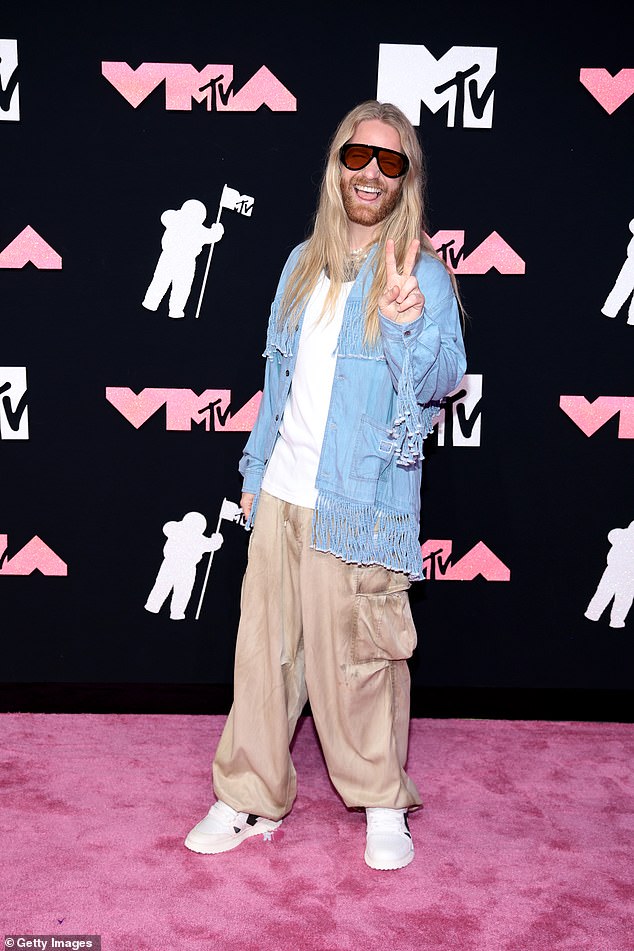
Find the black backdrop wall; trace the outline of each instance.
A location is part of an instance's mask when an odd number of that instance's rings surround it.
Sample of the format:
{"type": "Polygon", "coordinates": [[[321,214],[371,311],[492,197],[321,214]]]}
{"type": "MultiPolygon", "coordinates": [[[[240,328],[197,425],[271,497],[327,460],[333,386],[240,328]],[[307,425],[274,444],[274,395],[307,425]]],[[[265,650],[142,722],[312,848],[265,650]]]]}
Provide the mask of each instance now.
{"type": "Polygon", "coordinates": [[[257,405],[268,308],[283,261],[309,228],[328,139],[344,112],[366,97],[390,98],[411,113],[428,156],[431,237],[457,271],[467,312],[468,375],[426,446],[421,536],[430,580],[414,586],[411,599],[421,641],[411,665],[418,713],[496,713],[481,698],[504,694],[507,713],[549,716],[548,695],[585,698],[559,707],[562,716],[625,717],[631,687],[634,572],[634,408],[632,291],[634,274],[631,131],[634,114],[634,64],[625,15],[585,14],[555,5],[510,13],[502,6],[344,3],[302,9],[200,3],[91,11],[83,4],[6,10],[0,33],[2,204],[0,223],[0,294],[3,330],[0,375],[0,591],[5,709],[136,709],[142,696],[150,709],[221,709],[229,696],[240,587],[249,536],[232,516],[241,491],[237,465],[257,405]],[[163,562],[164,526],[194,512],[205,516],[207,537],[219,527],[223,547],[195,563],[200,526],[162,568],[182,598],[184,620],[156,590],[145,608],[163,562]],[[211,248],[192,200],[209,228],[219,218],[225,233],[211,248]],[[465,701],[442,706],[443,695],[465,701]]]}

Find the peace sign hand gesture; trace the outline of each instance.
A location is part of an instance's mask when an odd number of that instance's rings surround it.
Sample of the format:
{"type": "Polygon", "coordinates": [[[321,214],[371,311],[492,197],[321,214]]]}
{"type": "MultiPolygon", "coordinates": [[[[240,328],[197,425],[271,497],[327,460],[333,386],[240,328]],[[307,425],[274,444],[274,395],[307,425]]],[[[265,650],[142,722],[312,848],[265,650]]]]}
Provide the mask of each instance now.
{"type": "Polygon", "coordinates": [[[379,300],[379,308],[382,314],[395,322],[408,323],[418,318],[422,312],[425,302],[425,298],[420,289],[416,278],[412,273],[420,243],[417,239],[412,241],[407,251],[403,265],[402,274],[398,272],[396,264],[394,240],[388,239],[385,250],[386,270],[386,288],[379,300]]]}

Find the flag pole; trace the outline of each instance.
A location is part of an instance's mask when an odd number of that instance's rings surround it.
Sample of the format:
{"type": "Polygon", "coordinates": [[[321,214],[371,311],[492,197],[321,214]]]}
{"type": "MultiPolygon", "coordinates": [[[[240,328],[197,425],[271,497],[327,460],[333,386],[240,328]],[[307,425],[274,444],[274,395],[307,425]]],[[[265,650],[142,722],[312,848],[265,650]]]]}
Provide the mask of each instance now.
{"type": "MultiPolygon", "coordinates": [[[[209,576],[214,553],[215,550],[211,550],[204,581],[195,618],[197,620],[199,619],[202,603],[204,597],[209,576]]],[[[216,533],[219,533],[222,519],[222,513],[224,505],[227,500],[224,497],[221,506],[220,513],[216,530],[216,533]]]]}
{"type": "MultiPolygon", "coordinates": [[[[209,251],[203,282],[195,315],[196,320],[198,318],[201,310],[202,300],[205,290],[214,246],[215,242],[211,241],[209,251]]],[[[224,193],[224,186],[221,194],[216,221],[215,223],[219,224],[223,206],[222,201],[224,193]]]]}

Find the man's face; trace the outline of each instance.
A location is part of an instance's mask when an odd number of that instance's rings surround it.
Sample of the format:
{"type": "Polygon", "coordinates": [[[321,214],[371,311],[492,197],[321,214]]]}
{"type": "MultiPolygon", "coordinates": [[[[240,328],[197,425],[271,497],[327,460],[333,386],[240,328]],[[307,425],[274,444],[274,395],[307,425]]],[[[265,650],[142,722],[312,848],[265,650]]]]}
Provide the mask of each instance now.
{"type": "MultiPolygon", "coordinates": [[[[395,179],[386,177],[379,170],[376,158],[373,158],[368,166],[358,171],[352,171],[341,165],[341,179],[340,184],[345,211],[349,219],[353,223],[371,227],[377,225],[389,215],[398,203],[404,178],[395,179]]],[[[399,133],[391,126],[379,120],[362,120],[356,127],[349,141],[381,147],[403,152],[399,133]]]]}

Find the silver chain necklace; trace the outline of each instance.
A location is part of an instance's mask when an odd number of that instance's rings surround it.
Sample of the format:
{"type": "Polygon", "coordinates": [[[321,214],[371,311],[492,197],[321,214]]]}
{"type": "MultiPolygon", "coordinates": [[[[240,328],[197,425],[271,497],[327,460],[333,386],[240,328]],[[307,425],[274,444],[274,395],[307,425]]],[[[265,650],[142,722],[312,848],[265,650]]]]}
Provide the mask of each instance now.
{"type": "Polygon", "coordinates": [[[372,246],[364,246],[350,251],[344,260],[343,271],[344,276],[343,278],[344,282],[354,281],[358,275],[364,262],[367,258],[372,246]]]}

